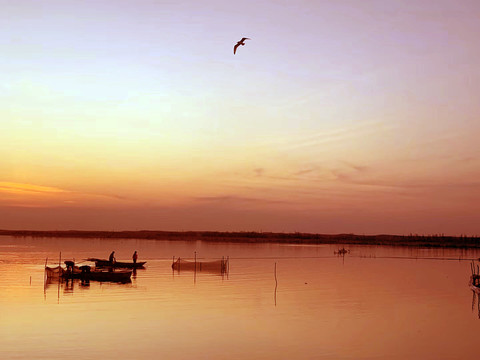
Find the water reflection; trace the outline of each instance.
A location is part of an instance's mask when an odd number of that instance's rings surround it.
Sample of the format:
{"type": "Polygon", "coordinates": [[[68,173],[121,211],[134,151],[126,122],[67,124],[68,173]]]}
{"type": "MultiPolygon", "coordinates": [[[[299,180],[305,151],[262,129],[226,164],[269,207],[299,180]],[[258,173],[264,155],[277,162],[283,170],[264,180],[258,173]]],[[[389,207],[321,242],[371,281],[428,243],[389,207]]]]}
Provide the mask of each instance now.
{"type": "Polygon", "coordinates": [[[80,286],[83,288],[87,288],[90,286],[90,282],[87,280],[62,278],[52,279],[48,278],[45,283],[44,291],[47,292],[52,289],[58,290],[56,289],[61,289],[63,293],[67,294],[75,292],[74,291],[75,286],[80,286]]]}
{"type": "Polygon", "coordinates": [[[342,245],[307,246],[271,244],[245,244],[168,241],[87,239],[19,239],[21,246],[16,247],[16,240],[0,239],[0,244],[13,246],[0,248],[1,294],[0,359],[63,359],[68,351],[84,358],[111,358],[112,346],[125,358],[176,358],[223,359],[227,355],[235,359],[344,359],[475,358],[478,353],[479,297],[465,290],[469,269],[465,258],[479,258],[479,250],[433,249],[349,246],[351,253],[340,259],[334,254],[342,245]],[[146,255],[148,271],[135,271],[129,284],[91,282],[87,284],[77,280],[43,282],[45,256],[57,259],[60,249],[64,258],[102,257],[114,247],[120,259],[129,259],[133,248],[146,255]],[[194,251],[199,251],[204,259],[217,260],[229,253],[231,262],[228,273],[172,269],[172,255],[195,260],[194,251]],[[66,328],[65,323],[76,325],[66,328]]]}
{"type": "Polygon", "coordinates": [[[478,292],[480,291],[480,290],[476,289],[472,289],[472,312],[476,311],[475,310],[475,304],[477,308],[476,308],[478,319],[480,319],[480,296],[478,292]]]}
{"type": "Polygon", "coordinates": [[[75,291],[80,291],[89,290],[94,283],[96,289],[101,288],[106,286],[111,287],[131,287],[131,283],[111,282],[107,284],[100,282],[92,282],[88,279],[83,279],[61,278],[63,277],[55,278],[51,278],[45,277],[44,286],[44,299],[47,300],[47,296],[50,292],[50,294],[56,293],[57,298],[59,299],[61,295],[73,295],[75,291]]]}

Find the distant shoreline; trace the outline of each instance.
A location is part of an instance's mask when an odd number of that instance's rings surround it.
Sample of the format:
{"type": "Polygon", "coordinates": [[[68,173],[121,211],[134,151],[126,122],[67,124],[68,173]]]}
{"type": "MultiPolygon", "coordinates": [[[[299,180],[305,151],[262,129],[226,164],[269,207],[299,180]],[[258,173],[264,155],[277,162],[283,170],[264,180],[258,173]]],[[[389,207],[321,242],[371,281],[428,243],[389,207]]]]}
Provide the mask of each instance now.
{"type": "Polygon", "coordinates": [[[20,237],[91,238],[120,239],[143,239],[177,241],[233,242],[238,243],[268,243],[291,244],[336,244],[369,245],[405,246],[424,247],[465,248],[480,248],[480,237],[476,236],[412,235],[371,235],[337,234],[287,233],[259,232],[227,232],[205,231],[152,231],[148,230],[138,231],[79,231],[75,230],[63,231],[4,230],[0,230],[0,235],[20,237]]]}

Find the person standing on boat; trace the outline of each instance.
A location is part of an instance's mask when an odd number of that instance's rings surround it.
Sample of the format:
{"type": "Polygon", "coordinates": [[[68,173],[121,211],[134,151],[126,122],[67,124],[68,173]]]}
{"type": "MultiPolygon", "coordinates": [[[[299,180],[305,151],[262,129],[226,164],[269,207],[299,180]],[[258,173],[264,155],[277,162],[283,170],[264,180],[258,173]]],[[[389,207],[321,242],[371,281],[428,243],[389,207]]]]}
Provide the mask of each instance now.
{"type": "Polygon", "coordinates": [[[136,250],[133,254],[132,259],[133,259],[133,263],[135,264],[137,263],[138,255],[136,250]]]}
{"type": "Polygon", "coordinates": [[[112,252],[109,257],[109,261],[111,264],[115,263],[116,259],[115,258],[115,251],[112,251],[112,252]]]}

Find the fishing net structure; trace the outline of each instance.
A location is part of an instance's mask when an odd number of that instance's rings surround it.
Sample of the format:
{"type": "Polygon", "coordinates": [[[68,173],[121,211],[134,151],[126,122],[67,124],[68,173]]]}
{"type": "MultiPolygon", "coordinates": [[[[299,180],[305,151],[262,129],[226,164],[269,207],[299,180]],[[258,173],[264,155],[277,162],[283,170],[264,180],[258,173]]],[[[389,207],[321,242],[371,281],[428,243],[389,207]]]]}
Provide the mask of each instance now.
{"type": "Polygon", "coordinates": [[[207,272],[220,273],[220,274],[228,272],[229,262],[228,258],[224,259],[210,261],[188,260],[179,258],[172,263],[172,269],[179,271],[190,271],[207,272]]]}
{"type": "Polygon", "coordinates": [[[56,266],[58,267],[45,267],[45,274],[47,278],[57,278],[61,277],[64,273],[65,270],[60,266],[56,266]]]}

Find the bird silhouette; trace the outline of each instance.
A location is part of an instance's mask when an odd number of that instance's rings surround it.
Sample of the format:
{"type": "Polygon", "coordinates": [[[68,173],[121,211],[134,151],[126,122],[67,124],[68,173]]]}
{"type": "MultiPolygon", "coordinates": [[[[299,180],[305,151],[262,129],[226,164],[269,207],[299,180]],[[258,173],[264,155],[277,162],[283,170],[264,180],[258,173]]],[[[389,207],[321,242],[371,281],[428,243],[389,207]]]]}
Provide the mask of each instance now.
{"type": "Polygon", "coordinates": [[[234,47],[234,54],[235,54],[237,49],[240,45],[244,46],[245,44],[245,40],[250,40],[250,38],[243,37],[240,41],[238,41],[234,47]]]}

